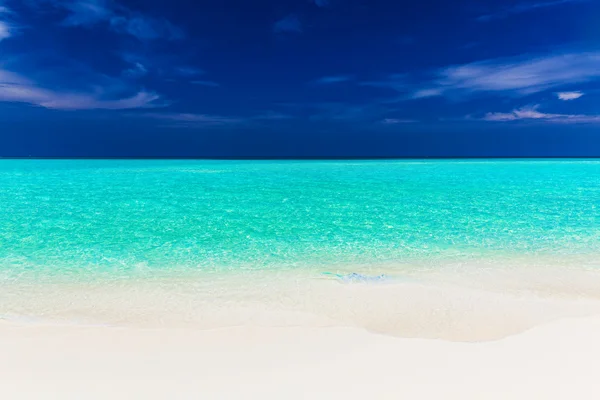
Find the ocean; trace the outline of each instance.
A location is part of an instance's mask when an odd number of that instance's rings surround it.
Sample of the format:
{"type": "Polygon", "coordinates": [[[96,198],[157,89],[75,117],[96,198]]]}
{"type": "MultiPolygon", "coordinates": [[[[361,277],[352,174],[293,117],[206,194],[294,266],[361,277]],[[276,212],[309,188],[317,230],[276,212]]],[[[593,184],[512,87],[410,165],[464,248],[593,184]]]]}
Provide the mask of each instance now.
{"type": "Polygon", "coordinates": [[[559,318],[600,313],[600,160],[435,160],[289,161],[111,160],[0,160],[0,319],[50,323],[100,324],[109,326],[222,328],[236,325],[337,327],[351,326],[396,336],[472,340],[496,339],[559,318]]]}

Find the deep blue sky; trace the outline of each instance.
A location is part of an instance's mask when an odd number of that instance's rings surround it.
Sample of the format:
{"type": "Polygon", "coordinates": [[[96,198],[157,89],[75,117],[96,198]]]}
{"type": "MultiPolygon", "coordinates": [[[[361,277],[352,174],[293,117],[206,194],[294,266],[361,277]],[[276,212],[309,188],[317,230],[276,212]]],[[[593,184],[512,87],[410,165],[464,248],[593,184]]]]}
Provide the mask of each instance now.
{"type": "Polygon", "coordinates": [[[0,0],[0,156],[336,156],[600,156],[600,0],[423,0],[417,1],[343,0],[0,0]]]}

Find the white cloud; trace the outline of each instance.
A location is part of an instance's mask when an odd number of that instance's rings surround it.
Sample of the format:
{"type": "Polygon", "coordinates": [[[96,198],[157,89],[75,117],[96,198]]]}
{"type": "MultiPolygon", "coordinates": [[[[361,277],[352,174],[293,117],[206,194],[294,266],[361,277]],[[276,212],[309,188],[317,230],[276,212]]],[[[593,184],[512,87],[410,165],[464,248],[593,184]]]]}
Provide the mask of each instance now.
{"type": "MultiPolygon", "coordinates": [[[[14,30],[14,26],[4,19],[0,18],[0,41],[1,41],[10,37],[13,36],[14,30]]],[[[10,9],[2,5],[2,1],[0,0],[0,17],[13,13],[10,9]]]]}
{"type": "MultiPolygon", "coordinates": [[[[161,107],[166,105],[159,95],[151,91],[137,88],[124,80],[99,73],[89,66],[50,51],[39,57],[36,52],[26,56],[13,56],[4,53],[0,67],[0,102],[13,102],[29,104],[50,109],[67,110],[84,110],[99,109],[112,110],[161,107]],[[39,67],[46,61],[53,58],[59,60],[59,67],[51,68],[39,67]]],[[[31,0],[23,4],[33,7],[47,5],[65,10],[68,14],[62,24],[70,26],[89,26],[100,23],[107,23],[117,15],[121,14],[126,15],[129,21],[135,20],[138,15],[110,0],[31,0]]],[[[2,20],[4,14],[13,15],[12,11],[2,6],[4,1],[0,0],[0,41],[13,35],[14,26],[2,20]]],[[[142,62],[134,62],[129,70],[123,71],[122,76],[141,77],[149,72],[142,62]]],[[[139,33],[138,38],[150,37],[145,33],[139,33]]],[[[152,22],[160,20],[145,19],[152,22]]]]}
{"type": "Polygon", "coordinates": [[[161,98],[155,93],[142,90],[129,96],[109,96],[101,91],[89,92],[61,92],[42,87],[21,75],[8,71],[0,69],[0,102],[14,102],[25,103],[50,109],[67,110],[81,110],[100,109],[111,110],[158,107],[162,105],[156,102],[161,98]]]}
{"type": "Polygon", "coordinates": [[[8,38],[12,36],[11,28],[6,22],[0,21],[0,41],[1,41],[8,38]]]}
{"type": "Polygon", "coordinates": [[[558,98],[561,100],[565,101],[569,101],[578,99],[585,95],[584,94],[584,93],[579,91],[576,91],[572,92],[560,92],[556,93],[558,98]]]}
{"type": "Polygon", "coordinates": [[[404,94],[400,99],[415,99],[439,96],[447,96],[458,97],[483,92],[523,96],[569,85],[577,84],[600,80],[600,52],[571,53],[485,60],[468,64],[447,66],[434,71],[429,79],[424,79],[420,76],[412,75],[391,75],[383,81],[371,82],[363,82],[362,85],[388,88],[404,94]]]}
{"type": "Polygon", "coordinates": [[[444,90],[489,91],[512,91],[523,94],[529,94],[564,85],[589,81],[600,78],[600,53],[595,52],[577,53],[511,60],[500,59],[480,62],[457,66],[450,66],[439,71],[438,88],[444,90]]]}
{"type": "Polygon", "coordinates": [[[567,114],[562,114],[546,113],[538,111],[540,106],[536,105],[513,110],[513,111],[506,113],[487,113],[482,119],[486,121],[501,122],[507,122],[525,120],[535,120],[556,123],[600,123],[600,115],[567,114]]]}
{"type": "Polygon", "coordinates": [[[150,108],[159,106],[155,101],[160,99],[160,96],[151,92],[141,91],[131,96],[112,100],[100,99],[91,94],[60,94],[52,93],[47,100],[45,99],[39,103],[40,106],[51,109],[70,110],[89,110],[93,109],[116,110],[143,108],[150,108]]]}
{"type": "Polygon", "coordinates": [[[0,0],[0,14],[11,14],[12,12],[13,11],[4,5],[6,2],[3,0],[0,0]]]}
{"type": "Polygon", "coordinates": [[[444,90],[440,88],[430,88],[428,89],[421,89],[414,92],[411,97],[414,99],[426,98],[433,97],[441,96],[443,94],[444,90]]]}

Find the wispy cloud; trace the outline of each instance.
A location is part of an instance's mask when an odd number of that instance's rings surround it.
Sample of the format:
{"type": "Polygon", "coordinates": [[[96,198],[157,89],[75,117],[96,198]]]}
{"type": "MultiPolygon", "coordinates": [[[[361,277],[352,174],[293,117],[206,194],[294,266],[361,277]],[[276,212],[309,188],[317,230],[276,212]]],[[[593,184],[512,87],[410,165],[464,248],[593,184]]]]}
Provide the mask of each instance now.
{"type": "Polygon", "coordinates": [[[485,22],[493,20],[506,18],[516,14],[520,14],[537,10],[552,7],[570,4],[583,3],[590,1],[588,0],[552,0],[554,1],[536,2],[526,2],[510,7],[501,10],[495,13],[478,16],[476,19],[481,22],[485,22]]]}
{"type": "Polygon", "coordinates": [[[113,32],[130,35],[140,40],[145,41],[160,39],[171,40],[181,39],[185,36],[182,30],[165,19],[148,16],[132,10],[111,0],[32,0],[30,4],[49,3],[54,7],[66,11],[67,15],[61,24],[65,26],[78,27],[92,27],[103,23],[113,32]]]}
{"type": "Polygon", "coordinates": [[[192,66],[189,59],[186,59],[184,55],[176,53],[155,53],[154,46],[148,46],[145,51],[139,52],[123,52],[119,54],[121,59],[130,65],[123,73],[125,76],[138,77],[147,75],[172,81],[179,80],[197,79],[201,75],[206,74],[202,69],[192,66]]]}
{"type": "Polygon", "coordinates": [[[124,71],[124,75],[131,78],[140,78],[146,75],[147,75],[148,71],[146,67],[142,64],[138,62],[136,62],[132,67],[124,71]]]}
{"type": "Polygon", "coordinates": [[[174,72],[179,75],[185,77],[191,77],[204,74],[204,71],[200,69],[194,67],[186,66],[181,66],[183,67],[179,67],[175,68],[174,72]]]}
{"type": "Polygon", "coordinates": [[[58,91],[43,87],[32,81],[20,75],[10,71],[0,69],[0,102],[12,102],[25,103],[50,109],[65,110],[81,110],[100,109],[111,110],[158,107],[162,105],[157,101],[161,98],[158,94],[142,90],[127,96],[117,96],[107,91],[99,90],[88,92],[66,91],[58,91]]]}
{"type": "Polygon", "coordinates": [[[10,9],[2,4],[2,1],[0,1],[0,41],[11,37],[14,33],[15,28],[13,24],[8,21],[8,16],[13,13],[10,9]]]}
{"type": "Polygon", "coordinates": [[[340,75],[336,76],[331,76],[323,77],[315,81],[316,84],[321,84],[323,85],[341,83],[350,81],[354,79],[354,76],[350,75],[340,75]]]}
{"type": "Polygon", "coordinates": [[[444,90],[440,88],[427,88],[425,89],[421,89],[417,90],[409,96],[413,99],[417,99],[433,97],[441,96],[444,92],[444,90]]]}
{"type": "Polygon", "coordinates": [[[273,111],[269,111],[263,114],[259,114],[251,119],[257,120],[270,121],[275,121],[286,120],[294,118],[294,117],[288,114],[285,114],[273,111]]]}
{"type": "Polygon", "coordinates": [[[0,41],[1,41],[8,38],[12,36],[11,28],[9,24],[7,22],[1,21],[0,22],[0,41]]]}
{"type": "Polygon", "coordinates": [[[493,113],[487,113],[482,119],[486,121],[499,122],[509,122],[527,120],[532,120],[544,122],[571,124],[596,123],[600,123],[600,115],[567,114],[546,113],[539,111],[540,105],[536,105],[513,110],[513,111],[506,113],[501,113],[497,112],[493,113]]]}
{"type": "Polygon", "coordinates": [[[109,20],[113,17],[113,13],[109,6],[108,2],[104,0],[92,0],[66,1],[52,0],[55,6],[62,7],[70,13],[63,22],[64,25],[69,26],[91,26],[109,20]]]}
{"type": "Polygon", "coordinates": [[[386,118],[381,121],[382,124],[387,125],[407,124],[414,123],[418,122],[418,121],[410,119],[387,118],[386,118]]]}
{"type": "Polygon", "coordinates": [[[211,87],[219,87],[220,85],[219,83],[212,81],[198,80],[194,80],[196,81],[192,81],[189,83],[196,85],[211,87]]]}
{"type": "Polygon", "coordinates": [[[276,33],[294,33],[298,34],[303,32],[302,24],[297,15],[291,14],[276,22],[273,27],[273,31],[276,33]]]}
{"type": "Polygon", "coordinates": [[[99,98],[94,94],[63,94],[51,92],[49,98],[39,103],[39,105],[49,109],[70,110],[90,110],[94,109],[115,110],[162,107],[160,106],[164,106],[156,102],[161,97],[157,94],[152,92],[141,91],[131,96],[115,99],[105,99],[99,98]]]}
{"type": "Polygon", "coordinates": [[[183,39],[185,35],[182,30],[177,27],[166,20],[160,19],[155,19],[139,15],[137,16],[117,16],[110,19],[110,23],[111,29],[117,32],[128,34],[142,40],[153,40],[157,39],[178,40],[183,39]]]}
{"type": "MultiPolygon", "coordinates": [[[[129,65],[117,76],[105,70],[99,70],[78,57],[72,58],[60,45],[55,49],[49,48],[23,53],[4,53],[0,65],[0,102],[24,103],[49,109],[64,110],[90,110],[94,109],[115,110],[164,107],[169,104],[158,93],[140,86],[133,81],[152,73],[158,73],[157,68],[141,59],[133,59],[125,60],[129,65]]],[[[173,39],[176,33],[169,22],[160,18],[149,17],[131,10],[112,0],[29,0],[20,4],[24,7],[31,7],[29,11],[50,13],[61,21],[59,27],[94,27],[101,24],[106,29],[136,37],[141,40],[151,40],[160,38],[173,39]]],[[[20,17],[16,13],[3,6],[4,2],[0,0],[0,40],[13,34],[14,26],[10,24],[12,19],[20,17]],[[4,24],[8,20],[7,28],[4,24]]],[[[180,62],[169,62],[168,69],[174,75],[174,66],[188,65],[180,62]]],[[[156,46],[141,46],[137,45],[142,49],[156,46]]]]}
{"type": "Polygon", "coordinates": [[[424,79],[420,76],[393,75],[384,80],[376,82],[366,82],[362,85],[386,87],[404,94],[401,98],[405,99],[414,99],[439,96],[452,96],[457,97],[484,92],[524,96],[569,85],[593,81],[600,79],[600,52],[583,52],[579,53],[555,54],[541,56],[534,56],[506,59],[496,59],[445,67],[433,72],[430,79],[424,79]]]}
{"type": "Polygon", "coordinates": [[[168,122],[171,127],[191,128],[206,127],[223,127],[235,125],[249,125],[261,122],[280,121],[294,118],[292,116],[272,111],[269,111],[265,113],[252,116],[239,117],[233,116],[225,116],[196,113],[153,112],[132,114],[134,116],[154,119],[168,122]]]}
{"type": "Polygon", "coordinates": [[[529,94],[564,85],[585,82],[600,78],[600,53],[596,52],[576,53],[510,60],[501,59],[449,67],[439,71],[439,78],[436,83],[438,89],[445,91],[450,90],[485,91],[512,91],[522,94],[529,94]]]}
{"type": "Polygon", "coordinates": [[[187,113],[143,113],[138,116],[172,122],[174,126],[185,127],[214,126],[219,126],[237,124],[244,121],[241,119],[232,117],[218,116],[205,114],[187,113]]]}
{"type": "Polygon", "coordinates": [[[571,92],[560,92],[556,93],[557,97],[561,100],[566,101],[570,101],[578,99],[585,95],[584,94],[584,93],[580,91],[575,91],[571,92]]]}

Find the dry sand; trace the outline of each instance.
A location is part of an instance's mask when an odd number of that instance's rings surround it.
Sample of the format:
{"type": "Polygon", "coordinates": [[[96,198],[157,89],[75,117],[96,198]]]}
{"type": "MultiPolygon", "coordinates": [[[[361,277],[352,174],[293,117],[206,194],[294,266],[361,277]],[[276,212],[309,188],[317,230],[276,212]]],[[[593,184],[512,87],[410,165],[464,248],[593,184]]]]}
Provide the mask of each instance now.
{"type": "Polygon", "coordinates": [[[0,399],[19,399],[354,399],[600,399],[600,317],[559,321],[495,342],[463,343],[417,339],[404,339],[374,334],[360,329],[342,328],[254,328],[244,327],[214,330],[172,329],[151,330],[97,327],[31,325],[0,323],[0,399]]]}

